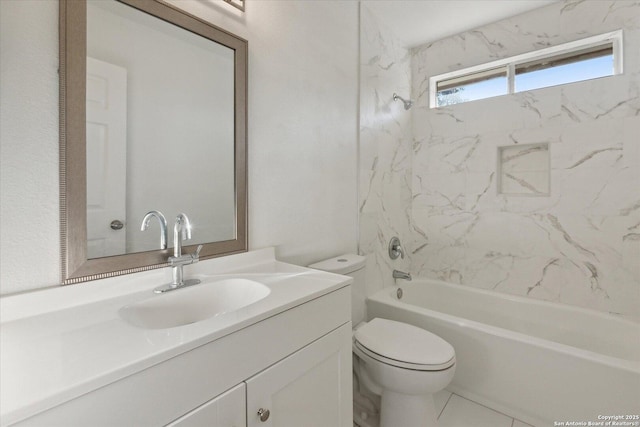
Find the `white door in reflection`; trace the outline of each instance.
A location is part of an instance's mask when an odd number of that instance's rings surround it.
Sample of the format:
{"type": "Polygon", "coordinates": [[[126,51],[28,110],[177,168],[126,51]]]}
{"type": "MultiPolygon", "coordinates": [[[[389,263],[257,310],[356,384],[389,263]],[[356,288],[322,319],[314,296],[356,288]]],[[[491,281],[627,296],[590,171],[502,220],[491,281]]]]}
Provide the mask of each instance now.
{"type": "Polygon", "coordinates": [[[127,104],[127,69],[102,61],[87,57],[86,117],[87,177],[87,258],[105,257],[124,253],[126,245],[126,172],[127,104]]]}

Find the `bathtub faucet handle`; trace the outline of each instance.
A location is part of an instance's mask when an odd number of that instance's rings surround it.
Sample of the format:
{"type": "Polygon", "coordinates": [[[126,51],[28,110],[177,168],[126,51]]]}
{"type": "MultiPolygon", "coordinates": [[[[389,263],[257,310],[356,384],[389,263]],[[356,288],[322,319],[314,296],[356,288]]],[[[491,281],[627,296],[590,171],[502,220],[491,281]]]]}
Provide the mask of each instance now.
{"type": "Polygon", "coordinates": [[[394,260],[400,257],[404,260],[405,255],[404,250],[401,245],[399,238],[395,235],[390,241],[389,246],[389,250],[388,250],[390,258],[394,260]]]}

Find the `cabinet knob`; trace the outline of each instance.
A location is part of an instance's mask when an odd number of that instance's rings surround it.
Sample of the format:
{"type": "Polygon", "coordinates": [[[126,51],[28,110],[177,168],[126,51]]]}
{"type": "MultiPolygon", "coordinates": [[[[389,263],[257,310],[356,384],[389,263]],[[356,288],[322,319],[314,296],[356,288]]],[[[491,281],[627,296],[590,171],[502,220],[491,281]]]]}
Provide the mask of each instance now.
{"type": "Polygon", "coordinates": [[[257,414],[259,417],[260,421],[264,422],[267,421],[270,415],[270,411],[267,409],[260,408],[257,412],[257,414]]]}

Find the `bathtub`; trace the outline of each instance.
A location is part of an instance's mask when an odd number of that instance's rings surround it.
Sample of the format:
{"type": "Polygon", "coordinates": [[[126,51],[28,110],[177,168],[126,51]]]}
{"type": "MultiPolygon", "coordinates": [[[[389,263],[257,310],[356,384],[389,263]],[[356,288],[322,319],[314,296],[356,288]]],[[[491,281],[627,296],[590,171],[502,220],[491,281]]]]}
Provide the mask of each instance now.
{"type": "Polygon", "coordinates": [[[621,415],[625,417],[617,420],[632,422],[624,425],[640,425],[640,399],[640,324],[590,310],[514,296],[431,280],[416,280],[402,284],[403,295],[401,299],[396,298],[397,288],[386,288],[367,299],[367,314],[369,318],[378,317],[401,321],[421,327],[442,337],[455,347],[457,361],[456,374],[448,390],[535,426],[567,425],[567,421],[585,422],[577,425],[594,425],[587,422],[606,421],[604,417],[621,415]]]}

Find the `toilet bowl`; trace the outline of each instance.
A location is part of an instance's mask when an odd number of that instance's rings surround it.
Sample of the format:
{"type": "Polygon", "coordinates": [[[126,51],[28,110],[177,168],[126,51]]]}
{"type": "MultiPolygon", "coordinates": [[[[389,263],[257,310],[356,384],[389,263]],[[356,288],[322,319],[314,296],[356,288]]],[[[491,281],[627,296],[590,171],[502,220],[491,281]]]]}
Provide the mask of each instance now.
{"type": "Polygon", "coordinates": [[[357,255],[347,254],[311,265],[308,267],[353,277],[352,292],[352,324],[357,326],[354,330],[353,339],[354,371],[359,383],[372,393],[380,396],[380,427],[433,427],[437,425],[437,416],[434,404],[433,394],[445,388],[452,381],[455,371],[455,351],[451,345],[436,335],[415,326],[400,322],[379,318],[375,318],[367,322],[363,322],[365,318],[366,285],[364,275],[365,258],[357,255]]]}
{"type": "Polygon", "coordinates": [[[381,396],[380,427],[431,427],[437,425],[437,415],[434,404],[433,394],[445,388],[452,381],[455,371],[455,353],[452,346],[434,334],[412,325],[385,319],[376,318],[354,330],[353,352],[358,357],[356,371],[360,376],[360,381],[372,392],[381,396]]]}

